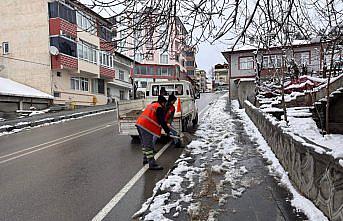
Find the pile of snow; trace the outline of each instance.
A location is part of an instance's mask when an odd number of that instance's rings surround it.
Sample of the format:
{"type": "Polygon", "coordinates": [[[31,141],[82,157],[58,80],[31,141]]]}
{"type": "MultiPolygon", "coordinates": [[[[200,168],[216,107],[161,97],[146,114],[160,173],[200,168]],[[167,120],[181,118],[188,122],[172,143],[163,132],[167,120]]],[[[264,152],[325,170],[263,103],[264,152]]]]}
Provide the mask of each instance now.
{"type": "Polygon", "coordinates": [[[299,115],[303,116],[310,115],[310,113],[301,111],[296,111],[290,112],[290,116],[288,118],[289,122],[289,126],[286,130],[292,133],[308,139],[317,144],[330,149],[329,151],[325,151],[325,153],[331,155],[335,158],[343,158],[343,150],[342,146],[343,142],[343,134],[332,134],[322,135],[320,130],[317,126],[313,118],[303,118],[299,121],[299,115]]]}
{"type": "Polygon", "coordinates": [[[21,84],[12,80],[0,77],[0,95],[15,96],[24,97],[41,98],[50,99],[54,99],[54,97],[48,94],[31,87],[21,84]]]}

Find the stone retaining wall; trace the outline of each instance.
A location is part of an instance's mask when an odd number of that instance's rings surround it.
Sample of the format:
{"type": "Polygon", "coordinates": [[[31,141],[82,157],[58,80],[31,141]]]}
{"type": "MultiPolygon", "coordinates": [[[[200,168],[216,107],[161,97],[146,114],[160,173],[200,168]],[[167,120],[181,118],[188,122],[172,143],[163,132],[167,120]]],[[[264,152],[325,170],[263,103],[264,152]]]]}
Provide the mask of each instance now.
{"type": "Polygon", "coordinates": [[[264,113],[255,107],[249,102],[245,100],[245,111],[259,130],[287,172],[295,188],[314,203],[330,220],[337,221],[343,221],[343,168],[339,163],[337,159],[336,160],[330,155],[317,153],[308,144],[297,141],[291,135],[284,133],[281,127],[273,124],[270,120],[267,119],[264,113]]]}

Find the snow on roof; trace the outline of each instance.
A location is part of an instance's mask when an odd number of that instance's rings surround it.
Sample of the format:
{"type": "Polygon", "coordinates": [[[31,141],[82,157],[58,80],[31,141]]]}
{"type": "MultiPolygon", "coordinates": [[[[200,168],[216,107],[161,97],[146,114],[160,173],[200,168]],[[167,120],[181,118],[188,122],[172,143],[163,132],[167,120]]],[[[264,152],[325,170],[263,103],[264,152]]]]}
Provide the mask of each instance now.
{"type": "Polygon", "coordinates": [[[293,40],[292,45],[302,45],[309,44],[312,42],[309,40],[293,40]]]}
{"type": "Polygon", "coordinates": [[[53,99],[54,97],[49,94],[43,92],[28,86],[19,83],[12,80],[0,77],[0,95],[16,96],[25,97],[42,98],[53,99]]]}
{"type": "Polygon", "coordinates": [[[328,80],[324,78],[322,78],[309,76],[307,75],[303,75],[305,76],[300,76],[299,79],[307,79],[312,81],[313,82],[324,83],[328,80]]]}
{"type": "MultiPolygon", "coordinates": [[[[243,45],[243,46],[236,48],[233,49],[233,51],[246,51],[251,50],[255,50],[258,48],[256,46],[248,45],[243,45]]],[[[230,49],[232,49],[231,47],[230,49]]]]}

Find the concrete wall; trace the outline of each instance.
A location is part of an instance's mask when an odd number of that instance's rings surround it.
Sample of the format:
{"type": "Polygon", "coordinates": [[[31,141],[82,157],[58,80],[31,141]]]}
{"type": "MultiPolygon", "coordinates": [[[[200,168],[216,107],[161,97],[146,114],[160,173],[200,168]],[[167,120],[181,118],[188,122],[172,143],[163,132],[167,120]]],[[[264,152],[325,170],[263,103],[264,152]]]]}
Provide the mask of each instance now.
{"type": "Polygon", "coordinates": [[[339,221],[343,220],[343,167],[332,156],[315,152],[312,147],[306,146],[306,144],[297,141],[288,134],[284,133],[280,127],[271,123],[260,110],[257,109],[248,102],[246,100],[245,105],[246,112],[264,137],[286,171],[296,189],[315,204],[331,221],[339,221]]]}
{"type": "MultiPolygon", "coordinates": [[[[0,17],[0,28],[1,32],[0,37],[0,44],[3,42],[9,42],[10,53],[3,58],[0,58],[0,65],[4,65],[5,68],[0,72],[0,76],[8,78],[23,84],[31,86],[48,94],[52,94],[51,85],[50,57],[49,52],[49,36],[48,13],[48,5],[46,0],[13,0],[9,1],[1,0],[0,5],[1,10],[0,17]],[[13,59],[19,59],[27,61],[27,62],[16,60],[13,59]]],[[[0,53],[2,56],[2,49],[0,53]]]]}
{"type": "Polygon", "coordinates": [[[244,107],[244,101],[247,100],[254,104],[255,100],[255,89],[256,91],[255,79],[241,79],[238,84],[238,97],[240,108],[244,107]]]}

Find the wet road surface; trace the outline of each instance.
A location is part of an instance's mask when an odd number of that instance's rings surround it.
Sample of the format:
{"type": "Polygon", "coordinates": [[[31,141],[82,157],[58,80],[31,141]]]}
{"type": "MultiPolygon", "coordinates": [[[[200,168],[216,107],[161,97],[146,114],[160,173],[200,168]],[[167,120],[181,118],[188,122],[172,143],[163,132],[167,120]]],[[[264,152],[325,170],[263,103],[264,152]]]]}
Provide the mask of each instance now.
{"type": "MultiPolygon", "coordinates": [[[[127,183],[142,167],[142,157],[139,143],[132,142],[131,137],[118,135],[118,129],[115,112],[108,113],[58,124],[36,128],[18,133],[0,137],[0,220],[91,220],[127,183]]],[[[169,147],[158,160],[165,168],[164,172],[147,171],[104,218],[104,220],[129,220],[132,215],[151,194],[156,182],[162,178],[183,150],[169,147]]],[[[200,112],[211,101],[217,98],[219,94],[202,94],[202,98],[198,101],[200,112]]],[[[165,141],[158,145],[159,150],[166,145],[165,141]]]]}

